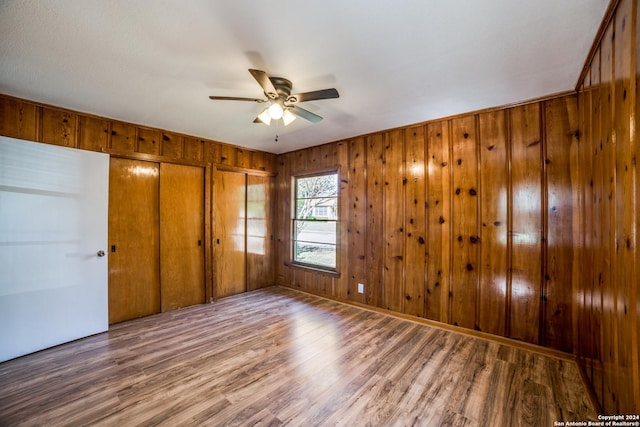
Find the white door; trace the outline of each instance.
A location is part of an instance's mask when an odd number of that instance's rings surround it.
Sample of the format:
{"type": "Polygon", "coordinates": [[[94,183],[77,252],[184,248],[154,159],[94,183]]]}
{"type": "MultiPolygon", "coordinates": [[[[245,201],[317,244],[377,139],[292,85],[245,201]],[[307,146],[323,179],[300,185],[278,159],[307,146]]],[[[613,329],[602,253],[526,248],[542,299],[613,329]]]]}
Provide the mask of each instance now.
{"type": "Polygon", "coordinates": [[[108,180],[109,156],[104,154],[0,137],[0,362],[49,347],[108,330],[107,285],[107,268],[108,180]],[[103,251],[105,256],[99,256],[98,251],[103,251]]]}

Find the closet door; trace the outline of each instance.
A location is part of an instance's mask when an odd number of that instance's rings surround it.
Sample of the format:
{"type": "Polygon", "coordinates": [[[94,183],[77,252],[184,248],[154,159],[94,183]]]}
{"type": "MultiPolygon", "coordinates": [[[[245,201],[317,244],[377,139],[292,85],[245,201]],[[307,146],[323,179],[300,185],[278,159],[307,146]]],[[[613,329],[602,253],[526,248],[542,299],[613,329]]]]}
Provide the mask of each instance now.
{"type": "Polygon", "coordinates": [[[214,241],[216,282],[215,297],[219,298],[244,292],[247,290],[246,282],[245,223],[246,188],[246,175],[242,173],[223,171],[215,171],[214,176],[214,241]]]}
{"type": "Polygon", "coordinates": [[[271,266],[272,249],[272,243],[271,239],[272,233],[270,226],[271,204],[270,193],[271,177],[261,176],[247,175],[247,219],[246,223],[247,243],[247,289],[252,290],[273,285],[273,270],[271,266]]]}
{"type": "Polygon", "coordinates": [[[109,324],[160,312],[159,241],[159,165],[155,163],[111,157],[110,162],[109,191],[109,308],[109,324]]]}
{"type": "Polygon", "coordinates": [[[162,312],[205,302],[204,255],[204,169],[199,167],[162,163],[160,167],[160,244],[161,308],[162,312]]]}

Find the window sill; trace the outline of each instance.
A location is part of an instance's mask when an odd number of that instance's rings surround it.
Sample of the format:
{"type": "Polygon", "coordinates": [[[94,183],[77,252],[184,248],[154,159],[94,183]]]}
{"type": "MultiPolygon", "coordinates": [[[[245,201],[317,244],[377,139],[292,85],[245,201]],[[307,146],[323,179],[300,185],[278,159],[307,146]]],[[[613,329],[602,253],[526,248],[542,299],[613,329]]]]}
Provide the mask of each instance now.
{"type": "Polygon", "coordinates": [[[340,272],[332,270],[326,269],[321,268],[293,262],[284,262],[284,265],[288,267],[293,268],[309,271],[320,274],[325,275],[332,276],[330,277],[340,278],[341,276],[340,272]]]}

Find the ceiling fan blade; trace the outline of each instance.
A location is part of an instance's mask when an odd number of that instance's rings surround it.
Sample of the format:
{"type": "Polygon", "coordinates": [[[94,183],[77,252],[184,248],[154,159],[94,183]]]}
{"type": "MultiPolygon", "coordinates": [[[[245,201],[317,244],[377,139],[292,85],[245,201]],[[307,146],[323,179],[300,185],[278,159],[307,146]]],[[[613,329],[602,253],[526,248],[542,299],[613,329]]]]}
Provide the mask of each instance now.
{"type": "Polygon", "coordinates": [[[310,121],[314,123],[320,122],[322,119],[322,117],[305,109],[301,108],[297,106],[293,105],[288,107],[291,111],[293,113],[298,116],[310,121]]]}
{"type": "Polygon", "coordinates": [[[290,95],[287,100],[289,102],[303,102],[308,101],[325,99],[338,98],[340,93],[334,88],[326,89],[290,95]]]}
{"type": "Polygon", "coordinates": [[[244,101],[250,101],[260,103],[267,102],[267,100],[255,98],[236,97],[218,96],[209,96],[210,99],[215,100],[223,100],[244,101]]]}
{"type": "Polygon", "coordinates": [[[269,77],[264,71],[253,69],[249,69],[249,71],[262,88],[267,95],[270,99],[274,99],[278,97],[277,91],[269,77]]]}

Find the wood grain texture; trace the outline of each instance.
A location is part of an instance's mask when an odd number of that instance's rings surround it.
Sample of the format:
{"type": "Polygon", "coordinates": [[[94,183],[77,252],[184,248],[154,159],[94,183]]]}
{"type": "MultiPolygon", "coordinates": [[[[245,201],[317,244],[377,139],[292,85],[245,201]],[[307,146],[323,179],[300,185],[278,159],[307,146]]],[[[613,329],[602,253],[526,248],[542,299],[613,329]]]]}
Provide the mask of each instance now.
{"type": "Polygon", "coordinates": [[[560,419],[595,420],[596,413],[590,406],[575,364],[492,342],[426,326],[323,299],[284,288],[268,288],[181,310],[114,325],[107,332],[0,364],[0,423],[4,425],[183,425],[187,424],[236,425],[548,425],[560,419]]]}
{"type": "Polygon", "coordinates": [[[20,100],[7,97],[0,97],[0,134],[10,137],[32,141],[38,140],[39,135],[38,130],[39,114],[39,110],[37,106],[20,100]]]}
{"type": "Polygon", "coordinates": [[[579,241],[577,166],[577,97],[566,95],[512,107],[462,115],[450,120],[436,120],[426,124],[385,131],[281,155],[276,200],[276,217],[288,218],[290,214],[291,180],[292,173],[326,167],[337,161],[341,169],[348,170],[348,195],[341,193],[340,205],[348,210],[340,237],[348,242],[340,247],[341,257],[346,256],[348,280],[334,278],[330,287],[316,271],[299,272],[284,264],[290,255],[289,222],[277,219],[278,251],[278,283],[341,300],[347,300],[482,330],[536,344],[548,341],[550,347],[572,352],[576,343],[571,332],[577,327],[578,316],[574,311],[579,254],[572,239],[579,241]],[[413,174],[422,168],[426,171],[423,183],[413,174]],[[424,304],[414,300],[424,285],[424,304]],[[555,242],[561,237],[571,239],[570,247],[555,242]],[[547,138],[562,145],[547,150],[547,138]],[[550,232],[554,234],[550,252],[545,240],[550,232]],[[347,156],[337,155],[345,144],[350,148],[347,156]],[[358,283],[364,283],[365,294],[356,293],[358,283]],[[541,304],[548,297],[558,301],[554,304],[541,304]],[[560,198],[565,204],[561,212],[557,211],[560,198]],[[556,212],[546,209],[556,203],[556,212]],[[402,245],[398,239],[400,227],[402,231],[402,245]],[[418,240],[424,235],[424,249],[418,240]]]}
{"type": "Polygon", "coordinates": [[[426,216],[427,216],[425,159],[426,147],[424,126],[417,126],[406,130],[405,159],[405,265],[412,267],[405,269],[405,280],[404,313],[424,317],[425,309],[427,246],[427,239],[426,216]]]}
{"type": "Polygon", "coordinates": [[[160,168],[160,214],[159,218],[160,234],[160,277],[161,311],[168,311],[205,302],[204,235],[204,168],[166,163],[161,163],[160,168]]]}
{"type": "Polygon", "coordinates": [[[118,121],[81,112],[45,105],[0,94],[0,135],[38,142],[97,151],[111,148],[120,155],[140,153],[158,156],[158,161],[182,159],[188,162],[200,162],[204,161],[236,167],[274,173],[277,168],[277,156],[274,154],[240,148],[214,141],[176,133],[171,131],[118,121]],[[108,129],[106,137],[101,133],[108,129]],[[165,142],[168,147],[162,147],[165,142]]]}
{"type": "Polygon", "coordinates": [[[247,175],[247,222],[246,226],[247,244],[246,266],[247,270],[247,291],[274,285],[272,262],[273,258],[272,202],[272,177],[247,175]]]}
{"type": "Polygon", "coordinates": [[[157,155],[161,154],[162,148],[162,140],[161,131],[158,129],[142,127],[137,127],[137,147],[136,151],[140,153],[148,154],[157,155]]]}
{"type": "Polygon", "coordinates": [[[211,145],[211,144],[204,140],[196,138],[188,137],[184,137],[184,145],[183,158],[186,160],[194,160],[199,161],[203,160],[204,147],[211,145]]]}
{"type": "Polygon", "coordinates": [[[68,111],[50,108],[42,109],[42,142],[55,145],[74,148],[76,147],[76,128],[77,114],[68,111]]]}
{"type": "Polygon", "coordinates": [[[451,150],[449,121],[427,124],[427,177],[428,181],[427,196],[427,237],[428,253],[427,276],[426,318],[449,323],[449,297],[451,273],[450,265],[452,240],[451,239],[451,150]]]}
{"type": "Polygon", "coordinates": [[[215,291],[215,297],[219,298],[247,291],[246,273],[246,174],[216,170],[214,174],[214,242],[216,278],[215,291]]]}
{"type": "Polygon", "coordinates": [[[479,242],[478,217],[478,175],[476,121],[475,116],[471,115],[466,117],[452,120],[452,187],[453,191],[452,202],[452,239],[453,253],[451,261],[451,283],[450,287],[451,309],[451,324],[473,329],[477,329],[476,308],[478,281],[478,260],[477,251],[479,242]]]}
{"type": "Polygon", "coordinates": [[[111,126],[111,143],[110,148],[126,152],[136,152],[136,127],[130,124],[122,122],[113,122],[111,126]]]}
{"type": "Polygon", "coordinates": [[[383,169],[384,163],[384,134],[376,134],[367,137],[366,163],[367,167],[366,194],[367,206],[366,217],[367,221],[366,246],[366,265],[367,273],[364,292],[365,296],[365,303],[378,307],[384,306],[384,237],[384,173],[383,169]]]}
{"type": "Polygon", "coordinates": [[[588,67],[588,72],[582,81],[580,94],[589,113],[584,119],[590,132],[583,133],[580,142],[581,170],[590,171],[581,182],[584,195],[584,207],[581,212],[581,220],[585,225],[592,248],[581,257],[580,266],[585,278],[580,281],[579,291],[587,297],[581,300],[580,312],[587,317],[588,328],[578,328],[578,356],[603,411],[610,413],[637,413],[640,409],[640,356],[639,295],[637,235],[638,231],[638,170],[636,162],[639,152],[637,137],[639,52],[638,2],[634,0],[617,1],[588,67]]]}
{"type": "Polygon", "coordinates": [[[510,337],[533,343],[539,343],[539,313],[541,293],[542,233],[542,173],[541,156],[540,109],[539,103],[515,108],[510,111],[510,117],[512,188],[512,230],[510,230],[512,242],[512,251],[510,307],[510,337]]]}
{"type": "Polygon", "coordinates": [[[502,111],[479,114],[480,195],[481,214],[480,243],[480,275],[479,298],[482,303],[479,307],[478,320],[478,330],[502,336],[506,334],[507,255],[508,224],[507,219],[508,192],[507,133],[506,113],[502,111]]]}
{"type": "Polygon", "coordinates": [[[618,357],[617,340],[618,336],[616,316],[616,305],[617,279],[615,265],[615,193],[616,189],[615,182],[616,169],[615,164],[615,136],[613,130],[613,85],[614,81],[613,68],[613,51],[614,29],[610,25],[605,34],[606,43],[602,44],[601,63],[601,88],[602,106],[600,119],[603,135],[605,188],[606,200],[603,206],[603,222],[605,240],[602,248],[597,255],[605,257],[608,281],[603,284],[602,302],[603,306],[603,368],[606,373],[604,380],[604,398],[601,405],[612,410],[617,410],[616,395],[619,380],[618,375],[618,357]]]}
{"type": "Polygon", "coordinates": [[[348,177],[350,189],[350,194],[348,206],[348,222],[347,226],[348,242],[348,273],[349,277],[347,293],[350,300],[364,303],[364,294],[357,293],[357,284],[366,282],[366,214],[367,210],[366,205],[366,151],[365,137],[349,140],[349,162],[348,177]]]}
{"type": "Polygon", "coordinates": [[[385,133],[384,163],[383,170],[384,177],[383,196],[384,203],[383,224],[384,240],[383,244],[384,264],[383,281],[384,295],[384,307],[398,312],[403,312],[405,291],[404,286],[404,223],[405,217],[404,206],[404,129],[385,133]]]}
{"type": "Polygon", "coordinates": [[[78,148],[95,151],[101,151],[109,147],[110,129],[110,121],[90,116],[78,115],[78,148]]]}
{"type": "Polygon", "coordinates": [[[637,294],[640,283],[636,263],[637,239],[636,218],[638,214],[638,200],[636,196],[636,164],[639,151],[637,145],[637,132],[634,128],[635,98],[635,67],[633,43],[635,41],[633,4],[633,0],[621,0],[618,6],[615,19],[614,62],[614,111],[613,120],[616,149],[615,158],[616,178],[615,209],[616,213],[615,218],[616,230],[615,235],[616,247],[615,264],[618,286],[615,305],[619,337],[617,341],[618,351],[618,371],[620,380],[617,391],[619,410],[626,410],[635,406],[634,401],[640,405],[640,395],[636,392],[640,378],[637,345],[637,312],[640,308],[637,303],[640,299],[637,294]]]}
{"type": "MultiPolygon", "coordinates": [[[[163,131],[161,137],[162,138],[161,151],[162,156],[179,159],[183,157],[184,145],[184,138],[182,135],[171,133],[172,132],[163,131]]],[[[201,160],[199,159],[192,159],[195,160],[201,160]]]]}
{"type": "Polygon", "coordinates": [[[109,324],[160,312],[159,215],[159,165],[155,163],[116,158],[110,159],[109,193],[109,312],[109,324]]]}
{"type": "Polygon", "coordinates": [[[572,310],[574,253],[577,249],[574,239],[574,221],[578,221],[577,214],[577,189],[573,186],[578,184],[570,169],[566,168],[566,164],[576,164],[571,158],[576,150],[578,130],[577,104],[573,98],[564,98],[545,102],[546,143],[547,197],[547,210],[548,226],[546,239],[548,251],[547,258],[545,310],[546,326],[544,338],[547,346],[565,351],[571,351],[573,344],[572,329],[565,326],[572,323],[572,310]]]}

